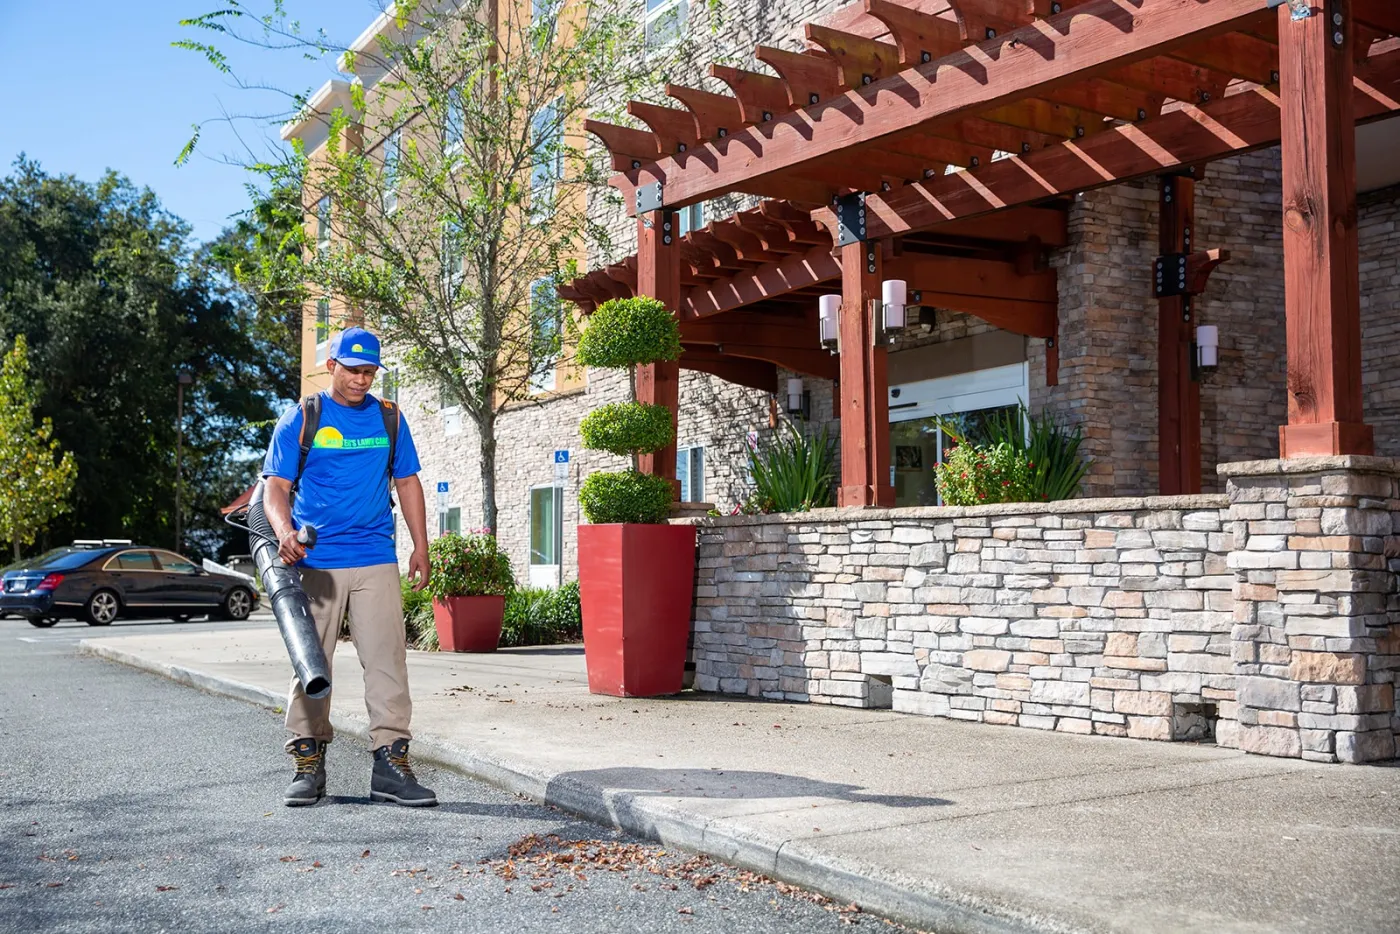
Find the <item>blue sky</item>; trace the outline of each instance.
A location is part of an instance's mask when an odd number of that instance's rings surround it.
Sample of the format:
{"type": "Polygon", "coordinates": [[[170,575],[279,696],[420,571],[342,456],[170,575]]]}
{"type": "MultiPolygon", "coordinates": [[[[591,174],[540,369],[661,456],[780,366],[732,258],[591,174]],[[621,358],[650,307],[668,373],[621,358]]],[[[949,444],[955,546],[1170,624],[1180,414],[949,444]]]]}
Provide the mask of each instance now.
{"type": "MultiPolygon", "coordinates": [[[[60,4],[0,0],[0,33],[12,73],[0,128],[0,174],[5,174],[22,151],[52,174],[70,173],[94,181],[109,167],[154,190],[167,209],[191,223],[196,239],[212,239],[246,203],[246,172],[218,160],[244,154],[239,135],[254,148],[277,144],[276,127],[244,121],[235,132],[222,124],[207,126],[198,153],[182,168],[172,164],[191,133],[191,124],[228,113],[249,114],[287,107],[276,95],[240,90],[196,53],[172,48],[170,43],[195,32],[178,26],[178,20],[218,8],[218,0],[81,0],[60,4]]],[[[333,74],[331,62],[307,61],[294,54],[229,48],[235,69],[246,78],[298,92],[317,87],[333,74]]],[[[340,42],[349,42],[370,23],[381,7],[373,0],[285,0],[289,13],[309,28],[323,27],[340,42]]],[[[249,7],[260,11],[271,0],[246,0],[249,7]]]]}

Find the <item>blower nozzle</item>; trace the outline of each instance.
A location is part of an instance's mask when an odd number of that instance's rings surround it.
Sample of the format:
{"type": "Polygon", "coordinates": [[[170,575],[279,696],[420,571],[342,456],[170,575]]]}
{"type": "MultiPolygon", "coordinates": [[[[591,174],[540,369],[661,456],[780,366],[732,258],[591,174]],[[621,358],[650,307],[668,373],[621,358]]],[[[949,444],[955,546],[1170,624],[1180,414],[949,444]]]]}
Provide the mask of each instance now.
{"type": "MultiPolygon", "coordinates": [[[[265,513],[264,500],[265,482],[261,480],[254,487],[245,515],[246,527],[233,521],[239,513],[229,516],[230,524],[249,532],[253,562],[258,572],[298,680],[306,696],[319,700],[329,695],[331,688],[329,665],[319,638],[309,599],[302,588],[299,572],[287,567],[278,554],[278,540],[265,513]]],[[[303,526],[298,532],[298,541],[310,548],[315,546],[317,534],[314,526],[303,526]]]]}

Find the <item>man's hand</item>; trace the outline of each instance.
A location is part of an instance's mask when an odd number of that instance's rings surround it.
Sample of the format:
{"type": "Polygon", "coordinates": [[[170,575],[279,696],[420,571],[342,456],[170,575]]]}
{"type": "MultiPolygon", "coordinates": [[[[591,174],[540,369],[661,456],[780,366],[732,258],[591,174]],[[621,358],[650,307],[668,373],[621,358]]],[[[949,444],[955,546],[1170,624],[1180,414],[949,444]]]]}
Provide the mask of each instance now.
{"type": "Polygon", "coordinates": [[[297,530],[290,530],[280,536],[278,553],[284,563],[290,567],[306,556],[306,548],[297,539],[297,530]]]}
{"type": "Polygon", "coordinates": [[[430,576],[430,566],[426,549],[417,548],[412,552],[409,562],[408,575],[410,580],[414,580],[414,591],[421,591],[426,587],[430,576]]]}

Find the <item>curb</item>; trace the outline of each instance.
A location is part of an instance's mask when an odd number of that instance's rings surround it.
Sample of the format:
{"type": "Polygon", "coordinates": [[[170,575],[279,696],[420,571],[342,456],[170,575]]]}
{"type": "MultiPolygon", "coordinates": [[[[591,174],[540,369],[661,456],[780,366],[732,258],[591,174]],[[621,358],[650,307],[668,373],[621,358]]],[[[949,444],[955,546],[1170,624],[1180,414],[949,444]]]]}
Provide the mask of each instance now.
{"type": "MultiPolygon", "coordinates": [[[[800,841],[779,841],[731,827],[717,827],[708,819],[656,799],[623,791],[611,791],[568,775],[514,763],[472,751],[430,734],[414,734],[414,752],[419,758],[596,823],[671,847],[678,847],[826,895],[837,902],[858,904],[865,911],[938,934],[1073,934],[1085,930],[1016,906],[898,876],[821,852],[800,841]]],[[[286,698],[265,688],[148,658],[118,648],[82,640],[78,652],[162,676],[180,684],[266,708],[282,709],[286,698]]],[[[367,720],[332,713],[333,728],[369,742],[367,720]]]]}

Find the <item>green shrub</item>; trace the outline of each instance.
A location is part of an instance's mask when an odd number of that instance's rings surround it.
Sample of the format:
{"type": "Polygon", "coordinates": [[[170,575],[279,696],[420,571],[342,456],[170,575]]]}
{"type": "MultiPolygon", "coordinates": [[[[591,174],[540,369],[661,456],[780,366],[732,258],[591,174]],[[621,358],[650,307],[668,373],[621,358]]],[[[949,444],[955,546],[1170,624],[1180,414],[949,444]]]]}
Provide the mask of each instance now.
{"type": "Polygon", "coordinates": [[[1047,410],[1032,418],[1024,404],[1019,402],[1016,410],[996,413],[987,421],[986,430],[992,443],[1005,443],[1025,454],[1032,477],[1032,499],[1038,501],[1053,501],[1073,498],[1079,494],[1081,482],[1092,462],[1078,454],[1083,439],[1081,427],[1076,426],[1072,431],[1056,423],[1047,410]]]}
{"type": "Polygon", "coordinates": [[[578,583],[572,582],[559,589],[537,588],[521,588],[514,591],[507,599],[500,645],[506,647],[557,644],[579,641],[583,638],[578,583]]]}
{"type": "Polygon", "coordinates": [[[632,523],[653,524],[662,522],[670,512],[674,496],[674,487],[669,479],[630,471],[591,474],[580,486],[578,497],[584,515],[590,524],[632,523]]]}
{"type": "Polygon", "coordinates": [[[631,402],[606,404],[587,414],[581,421],[580,430],[583,443],[588,449],[599,450],[621,456],[627,456],[634,452],[649,453],[657,451],[672,443],[675,437],[670,410],[663,406],[631,402]]]}
{"type": "Polygon", "coordinates": [[[437,651],[437,635],[433,619],[432,596],[428,590],[415,591],[412,579],[406,576],[401,576],[401,594],[403,610],[406,643],[411,648],[427,651],[437,651]]]}
{"type": "Polygon", "coordinates": [[[761,512],[797,512],[834,505],[835,445],[824,425],[819,433],[809,434],[789,422],[786,436],[780,436],[761,453],[750,448],[749,455],[751,472],[756,488],[751,503],[761,512]]]}
{"type": "Polygon", "coordinates": [[[489,533],[472,532],[465,534],[447,534],[433,541],[429,546],[430,578],[426,591],[435,599],[461,596],[506,595],[514,588],[514,578],[508,555],[499,550],[495,537],[489,533]]]}
{"type": "Polygon", "coordinates": [[[589,315],[588,324],[580,336],[576,353],[578,362],[586,366],[611,369],[629,369],[633,366],[655,362],[677,360],[681,352],[679,325],[676,319],[663,303],[653,298],[638,296],[633,298],[608,300],[589,315]]]}
{"type": "Polygon", "coordinates": [[[936,468],[936,480],[940,495],[945,505],[958,506],[988,505],[1000,503],[1033,501],[1034,497],[1033,477],[1026,454],[1006,443],[985,446],[963,443],[957,445],[936,468]]]}

